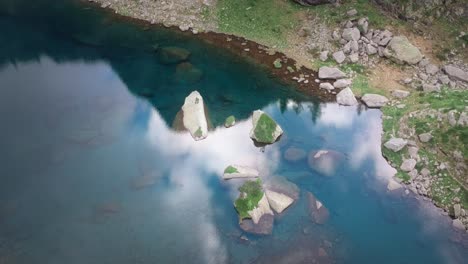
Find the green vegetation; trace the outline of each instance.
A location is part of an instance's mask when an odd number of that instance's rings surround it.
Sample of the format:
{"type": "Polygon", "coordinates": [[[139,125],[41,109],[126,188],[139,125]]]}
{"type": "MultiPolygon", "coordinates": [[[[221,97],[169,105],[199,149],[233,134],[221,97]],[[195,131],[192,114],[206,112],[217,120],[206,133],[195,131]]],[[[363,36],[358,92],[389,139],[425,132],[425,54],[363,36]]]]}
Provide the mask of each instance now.
{"type": "Polygon", "coordinates": [[[202,136],[203,134],[203,133],[201,129],[201,128],[200,126],[194,134],[196,138],[197,136],[197,138],[202,136]]]}
{"type": "Polygon", "coordinates": [[[276,123],[273,119],[266,114],[262,114],[259,119],[255,128],[254,131],[255,136],[258,142],[266,143],[270,143],[274,142],[274,140],[273,135],[276,129],[277,124],[276,123]]]}
{"type": "MultiPolygon", "coordinates": [[[[415,130],[416,134],[431,132],[433,137],[431,141],[427,143],[420,144],[419,156],[424,160],[429,161],[425,166],[421,161],[416,168],[420,171],[423,167],[428,168],[435,180],[432,186],[430,195],[438,206],[447,207],[452,203],[454,197],[459,197],[464,207],[468,207],[468,193],[459,182],[455,179],[453,170],[454,166],[453,159],[451,153],[456,150],[461,151],[466,162],[468,158],[468,128],[459,125],[451,126],[446,119],[442,120],[438,120],[437,116],[426,115],[409,117],[409,114],[419,110],[423,111],[433,109],[441,112],[446,113],[452,110],[463,111],[468,100],[468,91],[458,91],[449,89],[445,87],[440,93],[431,93],[415,92],[407,98],[401,101],[406,107],[399,109],[393,106],[388,106],[381,108],[384,115],[383,122],[383,143],[393,136],[397,136],[397,132],[402,124],[402,117],[407,118],[406,125],[415,130]],[[447,170],[437,171],[436,161],[438,163],[445,162],[451,164],[447,170]]],[[[383,147],[382,150],[383,154],[398,170],[403,158],[407,158],[407,154],[406,148],[396,153],[383,147]]],[[[399,170],[396,176],[405,181],[409,181],[409,175],[399,170]]]]}
{"type": "Polygon", "coordinates": [[[278,0],[218,0],[217,7],[217,14],[219,27],[222,32],[230,33],[245,37],[266,45],[273,47],[282,48],[287,47],[287,34],[298,26],[300,22],[300,18],[299,13],[302,7],[290,1],[278,0]]]}
{"type": "Polygon", "coordinates": [[[230,127],[234,125],[235,123],[235,118],[232,114],[231,116],[227,117],[225,121],[225,127],[230,127]]]}
{"type": "Polygon", "coordinates": [[[235,207],[239,214],[240,220],[250,217],[248,212],[254,209],[258,204],[264,194],[261,185],[261,180],[257,179],[256,181],[247,181],[238,189],[241,193],[240,197],[235,201],[235,207]]]}
{"type": "Polygon", "coordinates": [[[280,69],[282,66],[281,60],[279,58],[277,59],[273,62],[275,68],[280,69]]]}
{"type": "Polygon", "coordinates": [[[238,171],[235,167],[231,166],[229,166],[224,170],[224,174],[227,174],[238,173],[238,171]]]}

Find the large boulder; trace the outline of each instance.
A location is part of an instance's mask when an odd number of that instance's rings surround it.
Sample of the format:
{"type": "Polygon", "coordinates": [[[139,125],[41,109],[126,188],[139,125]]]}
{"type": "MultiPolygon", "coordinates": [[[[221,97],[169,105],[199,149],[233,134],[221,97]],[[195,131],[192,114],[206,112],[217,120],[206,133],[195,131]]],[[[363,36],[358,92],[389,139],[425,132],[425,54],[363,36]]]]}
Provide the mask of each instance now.
{"type": "Polygon", "coordinates": [[[205,113],[205,108],[202,96],[200,95],[198,91],[193,91],[185,100],[184,104],[182,107],[182,123],[184,128],[189,131],[192,136],[195,140],[200,140],[206,138],[208,134],[208,122],[205,113]]]}
{"type": "Polygon", "coordinates": [[[269,190],[265,190],[265,194],[272,209],[278,213],[281,213],[287,208],[294,202],[294,199],[288,196],[281,193],[276,192],[269,190]]]}
{"type": "Polygon", "coordinates": [[[280,176],[271,176],[266,179],[263,187],[266,189],[279,193],[283,194],[295,200],[299,199],[300,190],[297,185],[289,181],[285,178],[280,176]]]}
{"type": "Polygon", "coordinates": [[[385,105],[389,100],[384,96],[376,94],[365,94],[361,99],[368,107],[373,108],[379,108],[385,105]]]}
{"type": "Polygon", "coordinates": [[[338,93],[336,97],[337,103],[341,105],[351,106],[359,104],[355,97],[352,91],[349,87],[347,87],[338,93]]]}
{"type": "Polygon", "coordinates": [[[392,138],[383,145],[388,149],[392,150],[393,152],[397,152],[404,148],[407,144],[407,141],[401,138],[392,138]]]}
{"type": "Polygon", "coordinates": [[[408,39],[404,36],[399,36],[392,38],[392,39],[384,51],[384,55],[389,58],[393,60],[397,63],[403,64],[406,63],[412,65],[416,64],[422,60],[423,56],[417,47],[411,44],[408,39]]]}
{"type": "Polygon", "coordinates": [[[468,82],[468,72],[464,71],[461,69],[455,66],[451,65],[447,65],[443,67],[443,71],[452,79],[455,80],[463,81],[464,82],[468,82]]]}
{"type": "Polygon", "coordinates": [[[337,68],[324,66],[319,68],[319,73],[318,75],[320,79],[341,79],[346,77],[345,73],[344,73],[340,70],[337,68]]]}
{"type": "Polygon", "coordinates": [[[229,165],[224,171],[223,175],[223,179],[226,180],[237,178],[255,178],[259,177],[259,173],[256,169],[245,166],[235,165],[229,165]]]}
{"type": "Polygon", "coordinates": [[[252,121],[253,127],[250,133],[250,137],[259,143],[270,144],[274,143],[283,133],[283,131],[279,125],[269,116],[261,110],[257,110],[253,112],[252,121]]]}
{"type": "Polygon", "coordinates": [[[311,192],[308,192],[307,195],[308,207],[310,215],[313,221],[318,224],[323,224],[328,220],[329,216],[329,211],[322,203],[322,202],[317,199],[316,198],[311,192]]]}
{"type": "Polygon", "coordinates": [[[305,6],[313,6],[317,5],[333,3],[337,1],[335,0],[294,0],[294,2],[298,3],[305,6]]]}
{"type": "Polygon", "coordinates": [[[161,63],[166,64],[176,64],[185,61],[189,58],[190,54],[191,53],[187,50],[182,48],[176,47],[165,47],[158,49],[158,58],[161,63]]]}
{"type": "Polygon", "coordinates": [[[319,150],[317,151],[311,151],[309,154],[308,161],[309,167],[322,174],[326,176],[330,176],[334,175],[337,169],[342,163],[344,159],[344,155],[338,152],[331,150],[319,150]]]}

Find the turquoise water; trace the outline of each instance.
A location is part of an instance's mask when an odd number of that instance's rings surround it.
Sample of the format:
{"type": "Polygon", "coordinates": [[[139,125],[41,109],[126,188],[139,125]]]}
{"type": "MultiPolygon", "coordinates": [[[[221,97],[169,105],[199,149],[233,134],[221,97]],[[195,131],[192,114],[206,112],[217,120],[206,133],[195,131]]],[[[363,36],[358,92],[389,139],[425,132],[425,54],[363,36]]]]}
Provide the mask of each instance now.
{"type": "Polygon", "coordinates": [[[0,1],[0,147],[0,263],[241,263],[462,263],[468,258],[466,235],[458,234],[451,229],[451,221],[427,202],[401,192],[387,193],[386,180],[394,172],[380,155],[381,111],[319,102],[300,95],[245,58],[241,58],[189,36],[161,28],[145,29],[130,23],[114,20],[105,14],[70,1],[13,1],[0,1]],[[281,215],[276,217],[272,235],[260,236],[245,233],[240,229],[233,204],[240,181],[222,181],[220,174],[231,163],[250,165],[259,169],[265,181],[279,175],[300,187],[299,199],[281,215]],[[204,97],[214,128],[206,140],[195,142],[188,133],[175,131],[170,127],[186,96],[197,89],[204,97]],[[184,47],[191,52],[190,62],[204,73],[198,82],[190,84],[179,81],[175,65],[162,65],[151,46],[155,45],[184,47]],[[312,170],[306,160],[291,162],[284,159],[284,153],[290,146],[308,151],[326,149],[341,152],[345,157],[330,177],[312,170]],[[248,136],[251,128],[250,112],[262,108],[283,127],[285,134],[278,143],[262,148],[256,148],[248,136]],[[307,210],[306,193],[311,192],[330,210],[330,219],[323,225],[314,225],[307,210]],[[236,127],[225,129],[222,125],[225,118],[232,114],[239,118],[236,127]],[[319,247],[329,256],[318,256],[319,247]]]}

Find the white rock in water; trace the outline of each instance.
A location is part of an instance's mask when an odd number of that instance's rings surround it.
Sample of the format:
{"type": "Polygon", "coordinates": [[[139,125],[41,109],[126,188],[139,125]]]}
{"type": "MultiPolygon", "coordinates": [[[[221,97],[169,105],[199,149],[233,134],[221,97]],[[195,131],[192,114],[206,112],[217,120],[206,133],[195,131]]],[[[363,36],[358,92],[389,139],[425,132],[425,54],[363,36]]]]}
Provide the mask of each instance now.
{"type": "Polygon", "coordinates": [[[393,179],[391,177],[388,181],[387,188],[390,191],[392,191],[402,188],[402,185],[393,179]]]}
{"type": "Polygon", "coordinates": [[[261,217],[265,214],[275,215],[271,209],[267,198],[265,194],[264,194],[257,206],[257,207],[250,211],[248,211],[249,216],[251,217],[253,222],[256,224],[258,224],[261,217]]]}
{"type": "Polygon", "coordinates": [[[200,95],[198,91],[194,91],[187,97],[186,97],[184,105],[182,106],[183,116],[183,124],[186,129],[191,133],[192,137],[196,140],[200,140],[206,138],[208,134],[208,127],[207,120],[205,114],[204,104],[202,96],[200,95]]]}
{"type": "Polygon", "coordinates": [[[250,137],[260,143],[273,144],[283,133],[282,128],[269,116],[261,110],[257,110],[253,112],[252,121],[253,127],[250,133],[250,137]]]}
{"type": "Polygon", "coordinates": [[[384,96],[376,94],[366,94],[361,98],[368,107],[375,108],[379,108],[385,105],[389,100],[384,96]]]}
{"type": "Polygon", "coordinates": [[[337,103],[341,105],[353,106],[358,104],[358,102],[355,97],[351,89],[348,87],[339,92],[336,97],[337,103]]]}
{"type": "Polygon", "coordinates": [[[224,171],[223,175],[223,179],[227,180],[237,178],[255,178],[259,177],[259,171],[255,169],[250,167],[237,165],[229,165],[224,171]]]}
{"type": "Polygon", "coordinates": [[[271,207],[274,210],[278,213],[282,212],[291,205],[294,201],[291,197],[287,196],[284,194],[276,192],[270,190],[266,190],[265,193],[271,207]]]}
{"type": "Polygon", "coordinates": [[[404,148],[407,144],[407,141],[401,138],[392,138],[383,145],[388,149],[393,150],[391,151],[397,152],[404,148]]]}

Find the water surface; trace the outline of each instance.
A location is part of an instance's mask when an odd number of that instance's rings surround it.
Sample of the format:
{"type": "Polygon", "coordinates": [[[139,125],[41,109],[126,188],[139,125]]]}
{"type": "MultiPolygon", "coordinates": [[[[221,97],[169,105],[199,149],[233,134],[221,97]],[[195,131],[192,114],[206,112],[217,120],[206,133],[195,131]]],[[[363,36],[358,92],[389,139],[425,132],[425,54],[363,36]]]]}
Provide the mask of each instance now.
{"type": "Polygon", "coordinates": [[[381,111],[319,102],[301,95],[270,76],[266,70],[245,59],[191,37],[164,28],[144,29],[133,24],[114,20],[105,14],[70,1],[0,1],[0,123],[0,263],[295,263],[461,263],[468,258],[467,250],[456,242],[467,238],[452,232],[449,220],[430,204],[403,193],[387,193],[386,181],[394,172],[380,155],[381,111]],[[238,193],[239,181],[224,182],[220,175],[228,164],[242,164],[258,167],[264,179],[281,176],[300,187],[300,199],[276,219],[272,236],[259,236],[245,233],[239,228],[237,214],[232,204],[238,193]],[[173,131],[172,123],[186,96],[197,89],[204,97],[214,128],[206,140],[195,142],[188,133],[173,131]],[[188,84],[176,79],[176,65],[162,65],[151,47],[155,45],[183,47],[191,51],[190,62],[204,72],[200,82],[188,84]],[[338,151],[346,157],[330,177],[312,170],[306,160],[291,162],[284,160],[284,151],[291,147],[300,148],[308,152],[323,149],[338,151]],[[265,110],[283,127],[285,134],[278,143],[262,148],[256,148],[248,136],[251,128],[250,112],[257,109],[265,110]],[[323,226],[312,223],[306,207],[306,192],[312,192],[330,211],[330,219],[323,226]],[[232,114],[238,118],[237,126],[227,129],[222,126],[225,118],[232,114]],[[324,249],[329,257],[319,256],[319,248],[324,249]],[[145,186],[148,176],[155,184],[145,186]]]}

